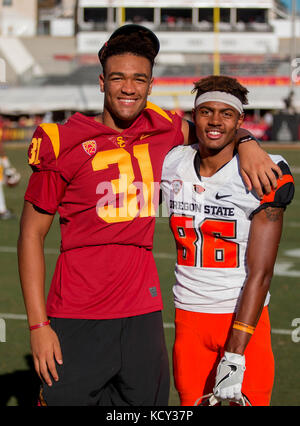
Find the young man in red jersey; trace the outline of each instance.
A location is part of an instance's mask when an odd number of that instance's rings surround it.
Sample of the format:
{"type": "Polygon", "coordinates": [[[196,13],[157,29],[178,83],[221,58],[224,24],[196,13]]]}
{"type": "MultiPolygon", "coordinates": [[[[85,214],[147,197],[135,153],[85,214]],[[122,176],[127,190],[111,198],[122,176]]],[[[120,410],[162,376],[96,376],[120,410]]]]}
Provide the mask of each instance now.
{"type": "MultiPolygon", "coordinates": [[[[152,253],[155,213],[158,202],[162,165],[167,152],[175,146],[189,142],[189,126],[176,115],[147,102],[153,84],[152,69],[155,57],[159,50],[159,42],[155,35],[144,27],[129,25],[116,30],[98,54],[104,71],[100,78],[100,87],[105,95],[103,113],[91,118],[76,112],[64,125],[43,124],[37,128],[29,148],[29,163],[33,170],[26,193],[18,246],[20,275],[31,334],[31,344],[36,371],[44,382],[43,395],[47,405],[167,405],[169,392],[169,369],[161,316],[162,304],[159,281],[152,253]],[[46,304],[44,279],[45,265],[43,251],[44,241],[57,210],[60,216],[61,236],[61,249],[46,304]]],[[[270,191],[272,183],[276,180],[271,169],[281,171],[253,141],[240,145],[246,157],[254,157],[249,173],[253,183],[261,191],[260,182],[265,183],[266,191],[270,191]]]]}

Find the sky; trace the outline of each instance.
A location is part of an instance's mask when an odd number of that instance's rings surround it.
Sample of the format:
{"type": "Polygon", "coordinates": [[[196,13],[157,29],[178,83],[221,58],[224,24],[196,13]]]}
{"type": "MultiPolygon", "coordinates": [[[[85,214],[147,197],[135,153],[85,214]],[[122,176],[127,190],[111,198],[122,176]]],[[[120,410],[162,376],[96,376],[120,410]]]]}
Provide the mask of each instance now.
{"type": "MultiPolygon", "coordinates": [[[[292,0],[281,0],[283,4],[284,3],[289,9],[291,8],[292,0]]],[[[296,0],[297,10],[300,11],[300,0],[296,0]]]]}

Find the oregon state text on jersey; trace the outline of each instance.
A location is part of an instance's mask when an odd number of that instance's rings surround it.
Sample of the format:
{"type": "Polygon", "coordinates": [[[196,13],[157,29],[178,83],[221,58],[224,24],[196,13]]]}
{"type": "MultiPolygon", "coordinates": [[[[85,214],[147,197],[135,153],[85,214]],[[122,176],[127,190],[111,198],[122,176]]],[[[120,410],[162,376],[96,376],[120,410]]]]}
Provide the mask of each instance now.
{"type": "Polygon", "coordinates": [[[159,186],[164,158],[169,150],[183,142],[180,116],[162,110],[148,102],[146,107],[131,127],[120,133],[79,113],[74,114],[64,125],[54,124],[43,124],[37,128],[28,151],[29,163],[33,170],[25,196],[27,201],[52,214],[58,211],[60,216],[61,238],[61,254],[58,260],[47,302],[48,316],[100,319],[122,317],[160,310],[162,306],[158,277],[152,253],[155,213],[159,198],[159,186]]]}
{"type": "MultiPolygon", "coordinates": [[[[175,238],[177,249],[177,260],[175,272],[176,282],[173,290],[175,298],[175,306],[182,309],[199,312],[225,313],[234,312],[246,275],[245,254],[247,246],[248,236],[252,215],[269,205],[283,207],[290,203],[294,192],[293,180],[287,164],[281,156],[271,156],[273,161],[279,164],[284,174],[283,179],[278,182],[277,190],[260,200],[254,192],[247,191],[239,172],[239,160],[237,155],[211,177],[201,177],[197,174],[194,163],[198,152],[198,145],[183,147],[176,147],[166,157],[163,168],[161,187],[170,218],[170,226],[175,238]]],[[[270,297],[269,293],[265,301],[266,305],[270,297]]]]}

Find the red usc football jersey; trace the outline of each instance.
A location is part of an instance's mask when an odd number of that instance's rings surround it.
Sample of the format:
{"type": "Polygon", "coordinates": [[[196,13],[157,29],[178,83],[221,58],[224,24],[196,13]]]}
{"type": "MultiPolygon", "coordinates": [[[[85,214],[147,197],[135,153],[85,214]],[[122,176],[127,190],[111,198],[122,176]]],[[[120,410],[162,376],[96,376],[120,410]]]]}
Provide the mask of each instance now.
{"type": "Polygon", "coordinates": [[[61,231],[61,254],[58,260],[47,301],[48,316],[83,318],[115,318],[151,312],[162,308],[162,304],[158,277],[152,253],[155,213],[159,200],[159,188],[163,162],[167,152],[175,146],[183,143],[180,117],[147,102],[146,108],[131,127],[120,133],[79,113],[74,114],[64,125],[54,124],[43,124],[36,129],[28,153],[29,163],[33,170],[25,196],[26,200],[49,213],[59,212],[61,231]]]}

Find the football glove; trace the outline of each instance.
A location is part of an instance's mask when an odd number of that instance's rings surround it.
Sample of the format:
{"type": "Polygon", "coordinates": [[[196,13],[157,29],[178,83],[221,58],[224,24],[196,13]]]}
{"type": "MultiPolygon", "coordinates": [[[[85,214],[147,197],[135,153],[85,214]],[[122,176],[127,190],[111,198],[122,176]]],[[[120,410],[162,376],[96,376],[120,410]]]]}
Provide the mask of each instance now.
{"type": "MultiPolygon", "coordinates": [[[[197,399],[194,405],[195,406],[211,406],[222,405],[222,401],[220,399],[216,398],[214,394],[210,392],[210,394],[205,395],[197,399]]],[[[252,406],[251,403],[246,396],[247,395],[242,394],[242,397],[238,402],[234,401],[234,404],[236,404],[240,406],[252,406]]]]}
{"type": "Polygon", "coordinates": [[[3,170],[3,174],[4,182],[6,185],[11,187],[15,186],[20,182],[21,176],[14,167],[12,167],[8,157],[4,156],[0,156],[0,166],[3,170]]]}
{"type": "Polygon", "coordinates": [[[225,353],[218,366],[217,371],[215,382],[215,386],[213,390],[214,396],[221,400],[230,400],[238,402],[242,399],[242,393],[241,391],[245,368],[245,359],[244,355],[234,354],[236,353],[225,352],[225,353]]]}
{"type": "Polygon", "coordinates": [[[6,185],[11,187],[15,186],[20,182],[21,176],[14,167],[9,167],[4,169],[4,181],[6,185]]]}

